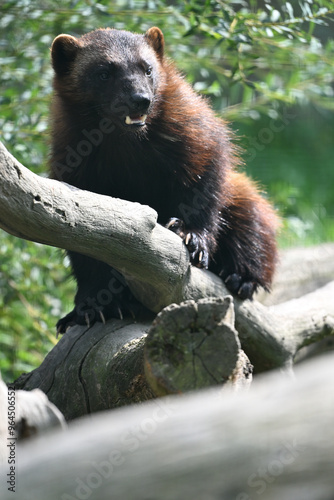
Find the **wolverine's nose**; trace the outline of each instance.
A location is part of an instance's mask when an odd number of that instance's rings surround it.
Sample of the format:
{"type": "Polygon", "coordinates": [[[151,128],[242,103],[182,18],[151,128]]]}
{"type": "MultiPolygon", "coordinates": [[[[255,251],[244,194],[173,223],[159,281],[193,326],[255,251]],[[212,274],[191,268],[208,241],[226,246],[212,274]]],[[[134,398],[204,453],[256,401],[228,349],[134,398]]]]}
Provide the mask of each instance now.
{"type": "Polygon", "coordinates": [[[131,95],[130,99],[130,103],[131,111],[141,113],[141,114],[146,113],[151,103],[151,101],[150,96],[146,93],[135,93],[131,95]]]}

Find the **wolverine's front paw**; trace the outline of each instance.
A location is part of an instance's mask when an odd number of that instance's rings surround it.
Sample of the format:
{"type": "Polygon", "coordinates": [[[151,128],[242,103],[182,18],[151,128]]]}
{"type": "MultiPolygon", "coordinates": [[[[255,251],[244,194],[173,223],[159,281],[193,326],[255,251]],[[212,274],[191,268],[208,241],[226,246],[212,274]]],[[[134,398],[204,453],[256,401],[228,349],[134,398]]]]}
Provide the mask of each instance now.
{"type": "Polygon", "coordinates": [[[252,281],[251,279],[244,277],[236,273],[234,273],[227,276],[224,280],[226,286],[231,293],[237,296],[241,299],[251,299],[253,295],[257,289],[259,285],[256,281],[252,281]]]}
{"type": "Polygon", "coordinates": [[[105,322],[111,318],[123,319],[123,316],[129,316],[135,318],[144,307],[129,293],[126,300],[121,296],[119,301],[114,298],[107,304],[102,305],[97,303],[97,301],[89,297],[81,302],[76,304],[75,308],[68,314],[57,322],[57,335],[65,333],[71,326],[78,325],[84,325],[90,327],[97,322],[107,323],[105,322]]]}
{"type": "Polygon", "coordinates": [[[89,302],[88,300],[80,303],[69,313],[58,321],[56,326],[57,330],[57,335],[65,333],[71,326],[78,325],[84,325],[89,327],[98,322],[104,323],[111,317],[122,319],[123,317],[121,306],[114,301],[113,305],[103,306],[99,306],[95,303],[89,302]]]}
{"type": "Polygon", "coordinates": [[[200,233],[195,231],[187,231],[184,223],[181,219],[177,218],[171,218],[167,224],[166,227],[181,237],[188,249],[190,256],[190,260],[192,264],[198,267],[207,269],[209,264],[209,249],[204,235],[200,233]]]}

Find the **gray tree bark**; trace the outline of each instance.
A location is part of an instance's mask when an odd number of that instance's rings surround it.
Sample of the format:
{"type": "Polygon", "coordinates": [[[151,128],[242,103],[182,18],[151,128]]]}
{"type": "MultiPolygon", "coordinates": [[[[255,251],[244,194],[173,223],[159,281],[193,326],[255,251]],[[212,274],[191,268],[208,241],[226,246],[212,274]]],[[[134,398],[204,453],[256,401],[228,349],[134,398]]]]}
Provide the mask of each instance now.
{"type": "MultiPolygon", "coordinates": [[[[70,500],[84,498],[95,500],[120,499],[153,500],[176,500],[209,498],[215,500],[252,500],[260,497],[272,500],[331,500],[334,496],[333,464],[334,460],[334,360],[333,355],[327,355],[299,366],[293,379],[278,373],[258,377],[249,390],[233,394],[217,388],[190,394],[181,398],[176,396],[157,399],[151,402],[99,414],[70,424],[69,430],[22,444],[17,451],[19,459],[17,490],[14,496],[16,500],[70,500]]],[[[4,490],[1,496],[2,500],[11,500],[14,494],[4,490]]],[[[4,466],[0,471],[0,475],[7,471],[4,466]]]]}

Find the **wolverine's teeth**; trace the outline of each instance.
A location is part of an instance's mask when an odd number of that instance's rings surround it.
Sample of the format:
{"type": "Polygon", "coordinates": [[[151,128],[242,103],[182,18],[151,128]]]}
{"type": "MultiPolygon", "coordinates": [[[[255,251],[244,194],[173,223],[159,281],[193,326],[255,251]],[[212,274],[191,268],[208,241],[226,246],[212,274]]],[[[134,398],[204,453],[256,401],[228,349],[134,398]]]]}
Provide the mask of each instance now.
{"type": "Polygon", "coordinates": [[[139,115],[134,118],[129,117],[131,116],[126,116],[125,121],[126,124],[129,125],[139,125],[137,124],[143,125],[145,124],[147,117],[147,115],[145,114],[143,115],[139,115]]]}

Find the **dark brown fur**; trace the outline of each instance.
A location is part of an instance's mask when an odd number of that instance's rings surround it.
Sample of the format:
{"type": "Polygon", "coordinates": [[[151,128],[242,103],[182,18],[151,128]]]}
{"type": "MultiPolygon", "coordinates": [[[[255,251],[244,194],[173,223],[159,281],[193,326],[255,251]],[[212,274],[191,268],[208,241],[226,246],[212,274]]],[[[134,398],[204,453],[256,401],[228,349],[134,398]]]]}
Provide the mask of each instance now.
{"type": "MultiPolygon", "coordinates": [[[[276,258],[275,234],[277,218],[269,203],[260,195],[255,185],[244,175],[236,171],[239,159],[232,141],[233,137],[225,122],[217,118],[205,99],[195,93],[164,54],[164,38],[159,28],[151,28],[144,36],[113,30],[97,30],[78,39],[65,35],[56,38],[52,47],[55,95],[52,108],[52,139],[51,170],[54,177],[84,189],[149,205],[157,210],[160,222],[181,236],[188,246],[192,263],[201,267],[206,267],[222,277],[231,291],[243,298],[251,297],[258,286],[269,288],[274,270],[276,258]],[[99,133],[110,125],[111,132],[99,133]],[[84,148],[88,136],[92,143],[84,148]]],[[[94,321],[126,312],[131,300],[125,286],[120,293],[113,294],[109,304],[105,305],[94,300],[105,287],[111,268],[92,259],[69,252],[78,285],[75,310],[59,322],[58,329],[62,331],[73,322],[94,321]]]]}

